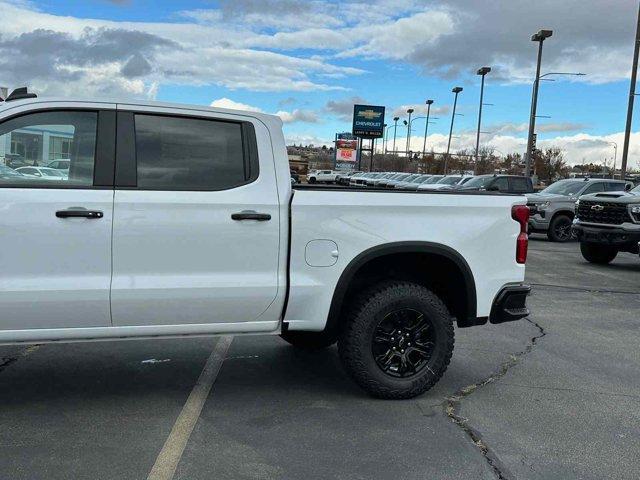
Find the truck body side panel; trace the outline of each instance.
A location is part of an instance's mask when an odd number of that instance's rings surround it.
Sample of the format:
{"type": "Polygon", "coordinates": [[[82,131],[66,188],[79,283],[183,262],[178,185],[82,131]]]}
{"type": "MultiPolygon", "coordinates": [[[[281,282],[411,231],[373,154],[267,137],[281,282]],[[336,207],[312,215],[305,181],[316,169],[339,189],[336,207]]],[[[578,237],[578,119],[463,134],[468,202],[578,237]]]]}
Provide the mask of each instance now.
{"type": "MultiPolygon", "coordinates": [[[[328,191],[303,189],[295,192],[292,204],[292,227],[289,300],[285,319],[291,330],[308,330],[319,331],[324,328],[335,289],[341,274],[360,253],[371,248],[398,242],[425,242],[446,247],[456,252],[467,262],[475,280],[477,301],[476,314],[480,317],[488,317],[494,299],[504,284],[524,281],[524,265],[517,264],[515,258],[516,239],[520,230],[518,223],[511,218],[511,206],[518,204],[526,204],[526,198],[517,196],[446,194],[415,194],[388,192],[336,190],[328,191]],[[306,245],[317,240],[333,241],[337,246],[332,253],[338,260],[330,266],[309,266],[306,245]]],[[[439,272],[424,272],[429,275],[439,275],[439,272]]]]}

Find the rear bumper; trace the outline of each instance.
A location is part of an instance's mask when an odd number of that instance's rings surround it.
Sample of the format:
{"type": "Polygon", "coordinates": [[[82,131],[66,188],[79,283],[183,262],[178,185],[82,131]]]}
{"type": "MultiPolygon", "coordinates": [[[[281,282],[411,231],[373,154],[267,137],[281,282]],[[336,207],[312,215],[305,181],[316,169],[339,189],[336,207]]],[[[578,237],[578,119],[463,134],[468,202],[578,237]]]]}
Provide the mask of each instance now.
{"type": "Polygon", "coordinates": [[[493,303],[489,319],[490,323],[497,324],[518,320],[529,315],[529,311],[526,306],[526,299],[532,289],[529,285],[521,284],[519,285],[510,285],[503,288],[496,297],[493,303]]]}

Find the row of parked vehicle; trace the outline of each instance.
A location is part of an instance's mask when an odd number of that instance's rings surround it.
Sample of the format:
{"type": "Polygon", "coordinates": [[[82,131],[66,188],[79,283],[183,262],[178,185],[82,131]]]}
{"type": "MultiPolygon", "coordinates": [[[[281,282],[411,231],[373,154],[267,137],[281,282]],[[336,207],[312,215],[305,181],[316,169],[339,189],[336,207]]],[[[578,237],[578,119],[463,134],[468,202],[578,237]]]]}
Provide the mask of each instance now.
{"type": "Polygon", "coordinates": [[[463,175],[459,174],[441,175],[389,172],[350,172],[343,174],[338,174],[336,180],[337,184],[361,187],[387,188],[418,191],[426,190],[430,191],[447,190],[465,190],[490,191],[506,193],[526,194],[534,191],[531,180],[523,176],[494,174],[482,175],[463,175]]]}
{"type": "Polygon", "coordinates": [[[29,177],[31,180],[36,178],[47,181],[53,181],[68,180],[68,169],[63,169],[46,166],[26,166],[15,168],[0,164],[0,179],[14,179],[17,177],[29,177]]]}

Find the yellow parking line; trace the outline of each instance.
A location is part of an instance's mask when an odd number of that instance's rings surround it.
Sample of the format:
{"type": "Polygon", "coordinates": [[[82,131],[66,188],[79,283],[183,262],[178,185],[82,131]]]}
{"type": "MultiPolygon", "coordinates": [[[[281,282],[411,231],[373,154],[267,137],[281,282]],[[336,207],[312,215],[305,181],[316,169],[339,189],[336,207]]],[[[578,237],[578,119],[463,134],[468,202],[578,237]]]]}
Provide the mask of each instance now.
{"type": "Polygon", "coordinates": [[[202,409],[219,372],[232,341],[233,336],[221,336],[217,342],[186,402],[148,476],[146,480],[172,480],[190,436],[201,413],[202,409]]]}

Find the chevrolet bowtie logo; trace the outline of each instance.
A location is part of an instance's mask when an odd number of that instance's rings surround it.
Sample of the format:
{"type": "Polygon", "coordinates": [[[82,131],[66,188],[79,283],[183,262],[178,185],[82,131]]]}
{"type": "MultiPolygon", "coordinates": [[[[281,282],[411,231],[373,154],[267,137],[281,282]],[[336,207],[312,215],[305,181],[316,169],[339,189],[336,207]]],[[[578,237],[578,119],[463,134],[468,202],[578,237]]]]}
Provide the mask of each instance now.
{"type": "Polygon", "coordinates": [[[369,109],[367,110],[359,111],[358,114],[359,117],[363,117],[369,120],[375,119],[380,117],[381,116],[381,112],[377,112],[373,110],[369,109]]]}
{"type": "Polygon", "coordinates": [[[604,207],[601,205],[593,205],[592,207],[591,205],[591,210],[593,210],[598,212],[604,210],[604,207]]]}

